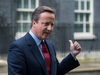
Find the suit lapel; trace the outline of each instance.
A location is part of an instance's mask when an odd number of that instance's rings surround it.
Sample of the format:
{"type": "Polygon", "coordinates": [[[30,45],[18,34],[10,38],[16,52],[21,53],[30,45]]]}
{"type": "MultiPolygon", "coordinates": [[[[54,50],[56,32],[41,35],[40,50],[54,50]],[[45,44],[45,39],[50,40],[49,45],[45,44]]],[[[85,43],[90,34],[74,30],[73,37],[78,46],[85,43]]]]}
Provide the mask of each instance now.
{"type": "Polygon", "coordinates": [[[31,49],[36,58],[39,62],[43,69],[46,74],[47,75],[47,71],[45,61],[42,56],[36,44],[34,42],[34,44],[31,49]]]}
{"type": "Polygon", "coordinates": [[[28,43],[28,45],[32,45],[30,47],[32,48],[30,48],[32,52],[36,58],[38,62],[39,62],[45,73],[45,75],[49,74],[47,72],[45,61],[42,56],[39,50],[37,45],[36,44],[34,40],[28,32],[26,35],[27,36],[26,39],[28,43]]]}

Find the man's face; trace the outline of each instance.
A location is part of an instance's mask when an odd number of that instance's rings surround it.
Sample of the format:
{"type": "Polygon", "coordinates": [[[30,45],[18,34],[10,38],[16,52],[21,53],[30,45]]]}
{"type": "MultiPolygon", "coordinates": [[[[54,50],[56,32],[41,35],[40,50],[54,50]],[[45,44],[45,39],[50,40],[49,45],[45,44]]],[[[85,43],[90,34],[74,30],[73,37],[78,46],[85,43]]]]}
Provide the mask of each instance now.
{"type": "Polygon", "coordinates": [[[55,15],[51,13],[48,12],[44,12],[40,14],[40,17],[37,23],[36,20],[34,24],[35,24],[34,28],[35,26],[35,35],[38,39],[43,40],[49,39],[48,38],[52,32],[53,30],[55,18],[55,15]]]}

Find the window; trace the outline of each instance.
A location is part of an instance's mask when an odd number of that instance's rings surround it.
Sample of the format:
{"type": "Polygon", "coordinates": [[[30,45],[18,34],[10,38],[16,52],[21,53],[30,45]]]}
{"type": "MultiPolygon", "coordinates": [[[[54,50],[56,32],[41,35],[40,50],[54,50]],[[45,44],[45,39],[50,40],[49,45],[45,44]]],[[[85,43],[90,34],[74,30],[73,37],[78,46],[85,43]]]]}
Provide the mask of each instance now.
{"type": "Polygon", "coordinates": [[[17,30],[16,34],[15,39],[17,39],[21,37],[25,34],[26,34],[26,32],[30,30],[31,23],[31,19],[32,13],[37,6],[38,8],[39,3],[38,0],[17,0],[17,30]]]}
{"type": "Polygon", "coordinates": [[[74,21],[75,19],[74,24],[74,39],[94,39],[95,37],[93,34],[93,0],[75,0],[75,11],[74,9],[75,14],[75,18],[74,21]]]}

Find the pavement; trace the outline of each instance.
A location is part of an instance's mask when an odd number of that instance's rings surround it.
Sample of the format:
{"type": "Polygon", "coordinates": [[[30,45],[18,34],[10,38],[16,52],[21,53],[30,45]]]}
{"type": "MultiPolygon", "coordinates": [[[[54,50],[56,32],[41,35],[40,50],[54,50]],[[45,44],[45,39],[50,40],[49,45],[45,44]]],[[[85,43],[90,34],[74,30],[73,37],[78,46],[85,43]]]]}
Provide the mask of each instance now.
{"type": "MultiPolygon", "coordinates": [[[[81,62],[81,60],[79,58],[80,66],[70,71],[70,73],[84,72],[89,72],[92,71],[90,72],[95,71],[100,71],[100,62],[81,62]]],[[[0,57],[0,75],[8,75],[7,72],[8,72],[7,67],[7,56],[2,56],[4,57],[0,57]]],[[[59,59],[60,61],[60,58],[59,59]]],[[[86,61],[86,60],[85,59],[85,61],[86,61]]]]}
{"type": "Polygon", "coordinates": [[[85,63],[81,64],[80,62],[80,66],[75,69],[74,69],[71,71],[69,72],[79,72],[92,71],[100,71],[100,63],[85,63]]]}

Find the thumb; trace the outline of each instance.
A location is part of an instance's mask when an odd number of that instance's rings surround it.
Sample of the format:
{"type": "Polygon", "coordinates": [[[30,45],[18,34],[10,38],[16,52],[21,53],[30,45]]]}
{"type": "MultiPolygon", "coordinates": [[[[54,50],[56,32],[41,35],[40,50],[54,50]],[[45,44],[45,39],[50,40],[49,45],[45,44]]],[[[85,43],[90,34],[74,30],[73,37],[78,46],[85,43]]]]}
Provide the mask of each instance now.
{"type": "Polygon", "coordinates": [[[69,40],[70,44],[71,47],[73,44],[72,40],[69,40]]]}

